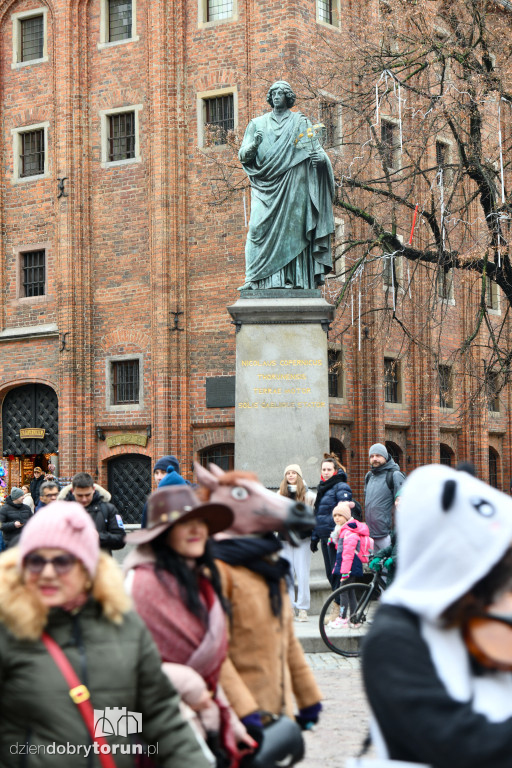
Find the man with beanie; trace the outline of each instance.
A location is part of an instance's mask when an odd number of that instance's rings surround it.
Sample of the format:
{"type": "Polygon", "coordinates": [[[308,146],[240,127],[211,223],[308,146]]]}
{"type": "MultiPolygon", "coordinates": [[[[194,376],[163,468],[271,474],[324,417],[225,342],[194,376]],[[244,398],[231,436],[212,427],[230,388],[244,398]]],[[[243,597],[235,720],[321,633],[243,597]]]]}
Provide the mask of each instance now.
{"type": "Polygon", "coordinates": [[[10,494],[6,499],[4,504],[0,509],[0,526],[6,548],[16,545],[23,527],[33,514],[29,506],[23,503],[24,492],[19,487],[13,487],[10,494]]]}
{"type": "Polygon", "coordinates": [[[385,446],[381,443],[376,443],[369,449],[369,462],[371,468],[365,478],[365,521],[369,528],[370,535],[374,540],[374,551],[376,552],[390,545],[391,541],[390,537],[392,526],[392,511],[395,497],[405,478],[398,465],[389,455],[385,446]]]}
{"type": "MultiPolygon", "coordinates": [[[[167,455],[158,459],[153,470],[153,475],[156,485],[159,486],[165,477],[167,481],[162,485],[175,485],[184,484],[191,485],[191,483],[182,477],[180,473],[180,466],[177,458],[173,455],[167,455]]],[[[146,528],[147,524],[147,501],[142,511],[141,528],[146,528]]]]}

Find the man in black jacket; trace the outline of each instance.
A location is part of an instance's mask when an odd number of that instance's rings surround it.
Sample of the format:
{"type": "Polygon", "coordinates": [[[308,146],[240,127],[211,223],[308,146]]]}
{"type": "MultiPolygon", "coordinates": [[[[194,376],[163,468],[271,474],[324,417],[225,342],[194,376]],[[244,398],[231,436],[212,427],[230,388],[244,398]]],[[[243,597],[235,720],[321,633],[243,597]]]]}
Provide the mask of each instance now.
{"type": "Polygon", "coordinates": [[[29,520],[33,513],[29,506],[23,503],[24,492],[19,488],[13,487],[10,494],[6,499],[4,504],[0,509],[0,527],[4,540],[6,548],[10,547],[16,544],[19,538],[22,529],[25,523],[29,520]]]}
{"type": "Polygon", "coordinates": [[[40,490],[41,486],[45,481],[45,477],[43,472],[40,467],[34,467],[33,474],[34,472],[34,476],[30,483],[30,488],[29,486],[30,493],[34,502],[34,507],[37,507],[40,499],[40,490]]]}
{"type": "Polygon", "coordinates": [[[94,480],[88,473],[82,472],[76,474],[72,479],[72,491],[66,496],[66,500],[76,501],[81,504],[90,515],[99,535],[101,549],[112,555],[112,550],[117,550],[125,547],[125,536],[121,517],[114,505],[103,500],[101,495],[94,487],[94,480]]]}

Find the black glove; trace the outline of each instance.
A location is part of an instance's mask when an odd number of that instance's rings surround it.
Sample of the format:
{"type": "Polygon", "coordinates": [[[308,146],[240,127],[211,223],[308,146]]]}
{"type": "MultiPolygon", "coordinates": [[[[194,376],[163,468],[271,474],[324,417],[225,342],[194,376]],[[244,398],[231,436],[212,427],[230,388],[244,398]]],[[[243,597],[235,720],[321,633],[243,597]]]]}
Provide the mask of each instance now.
{"type": "Polygon", "coordinates": [[[310,544],[310,551],[314,553],[318,551],[319,542],[316,540],[311,539],[310,544]]]}
{"type": "Polygon", "coordinates": [[[322,709],[322,705],[319,701],[318,703],[305,708],[300,709],[298,714],[295,719],[300,726],[302,730],[311,730],[318,722],[319,716],[322,709]]]}

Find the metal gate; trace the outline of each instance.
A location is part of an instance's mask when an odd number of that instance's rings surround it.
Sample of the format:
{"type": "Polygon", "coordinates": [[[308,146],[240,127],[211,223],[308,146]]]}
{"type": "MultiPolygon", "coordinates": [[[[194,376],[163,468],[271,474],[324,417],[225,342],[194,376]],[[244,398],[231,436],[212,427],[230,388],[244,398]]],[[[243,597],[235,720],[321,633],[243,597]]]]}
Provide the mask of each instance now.
{"type": "Polygon", "coordinates": [[[112,498],[112,502],[117,508],[122,517],[125,524],[133,524],[140,523],[144,504],[151,491],[151,459],[146,456],[135,454],[126,454],[112,459],[108,463],[108,488],[112,498]]]}
{"type": "Polygon", "coordinates": [[[16,455],[50,453],[58,451],[58,400],[56,392],[49,386],[41,384],[28,384],[9,391],[4,399],[2,407],[3,452],[16,455]],[[44,428],[45,434],[43,439],[20,439],[20,429],[44,428]]]}

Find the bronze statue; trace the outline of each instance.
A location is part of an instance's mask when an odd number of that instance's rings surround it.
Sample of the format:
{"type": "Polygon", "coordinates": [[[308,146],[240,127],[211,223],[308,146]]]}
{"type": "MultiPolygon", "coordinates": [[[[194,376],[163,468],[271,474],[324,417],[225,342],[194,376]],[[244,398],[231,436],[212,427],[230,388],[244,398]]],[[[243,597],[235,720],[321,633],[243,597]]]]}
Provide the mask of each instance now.
{"type": "Polygon", "coordinates": [[[239,157],[251,183],[251,214],[246,247],[246,268],[245,283],[240,289],[295,288],[316,288],[324,283],[326,274],[332,270],[331,235],[334,230],[332,202],[334,191],[334,181],[331,163],[320,142],[312,124],[301,112],[290,112],[296,97],[287,81],[276,81],[269,89],[267,100],[273,110],[252,120],[246,130],[239,157]]]}

